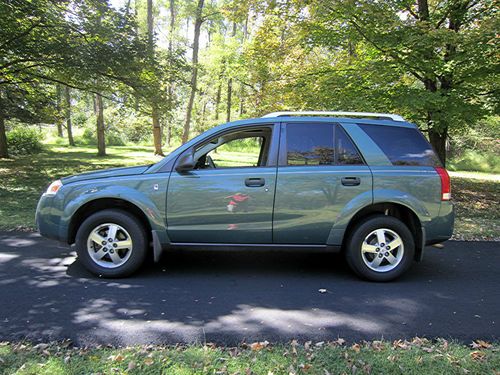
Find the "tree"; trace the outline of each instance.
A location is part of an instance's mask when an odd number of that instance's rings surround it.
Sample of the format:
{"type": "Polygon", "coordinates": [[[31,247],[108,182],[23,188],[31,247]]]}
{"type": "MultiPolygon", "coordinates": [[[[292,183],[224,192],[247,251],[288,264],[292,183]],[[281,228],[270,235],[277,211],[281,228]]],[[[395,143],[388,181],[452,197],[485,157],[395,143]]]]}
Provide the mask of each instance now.
{"type": "Polygon", "coordinates": [[[71,112],[71,89],[67,86],[65,86],[65,106],[66,128],[68,136],[68,142],[70,146],[75,146],[75,143],[73,137],[72,125],[71,112]]]}
{"type": "Polygon", "coordinates": [[[194,33],[193,42],[192,67],[192,70],[190,86],[190,94],[187,107],[186,114],[186,118],[183,131],[182,138],[182,143],[186,143],[189,138],[190,129],[192,112],[195,96],[197,88],[198,70],[198,65],[199,43],[201,28],[204,19],[202,15],[204,4],[204,0],[198,0],[195,15],[194,33]]]}
{"type": "Polygon", "coordinates": [[[403,110],[413,120],[421,124],[428,133],[431,142],[442,161],[446,163],[446,142],[450,131],[474,122],[491,112],[487,99],[497,91],[484,92],[484,83],[498,73],[498,61],[495,55],[495,41],[498,21],[495,17],[496,9],[494,1],[462,0],[431,1],[432,7],[427,0],[405,1],[394,0],[381,2],[355,1],[315,2],[311,8],[311,24],[316,42],[332,48],[342,46],[346,40],[355,41],[370,51],[369,57],[381,76],[393,78],[386,82],[384,96],[389,99],[390,107],[403,110]]]}

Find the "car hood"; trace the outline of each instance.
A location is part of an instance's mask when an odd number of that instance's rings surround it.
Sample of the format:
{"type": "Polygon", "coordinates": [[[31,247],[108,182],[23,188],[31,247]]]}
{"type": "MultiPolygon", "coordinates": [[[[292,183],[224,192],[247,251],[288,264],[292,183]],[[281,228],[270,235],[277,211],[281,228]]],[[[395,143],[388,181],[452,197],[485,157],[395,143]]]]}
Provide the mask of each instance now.
{"type": "Polygon", "coordinates": [[[113,177],[125,176],[138,175],[143,173],[150,168],[151,165],[144,165],[146,166],[141,166],[118,168],[114,168],[89,172],[71,176],[65,177],[61,179],[62,183],[66,184],[80,181],[113,177]]]}

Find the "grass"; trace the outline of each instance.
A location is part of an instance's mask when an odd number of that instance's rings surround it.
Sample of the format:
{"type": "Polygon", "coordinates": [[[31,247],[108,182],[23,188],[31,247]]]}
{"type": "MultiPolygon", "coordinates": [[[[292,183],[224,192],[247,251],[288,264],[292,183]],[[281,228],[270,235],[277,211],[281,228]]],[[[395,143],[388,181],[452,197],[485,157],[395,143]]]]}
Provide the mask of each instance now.
{"type": "MultiPolygon", "coordinates": [[[[160,158],[153,156],[153,148],[145,146],[120,146],[106,148],[109,156],[98,158],[94,147],[68,147],[52,144],[47,144],[43,153],[37,155],[20,157],[13,159],[0,159],[0,230],[31,230],[35,229],[34,214],[36,205],[41,193],[52,180],[64,176],[98,169],[145,164],[157,162],[160,158]]],[[[468,240],[475,239],[499,239],[500,227],[500,212],[497,208],[500,194],[500,175],[472,172],[451,172],[453,189],[453,198],[456,203],[457,212],[455,238],[468,240]]],[[[229,159],[239,162],[244,162],[244,149],[236,151],[215,154],[218,165],[226,165],[229,159]]]]}
{"type": "Polygon", "coordinates": [[[440,339],[434,342],[424,339],[416,338],[411,341],[396,341],[392,343],[380,341],[368,342],[346,346],[341,338],[334,342],[314,344],[310,342],[300,344],[295,341],[287,345],[272,346],[265,342],[229,348],[218,347],[211,344],[168,347],[150,346],[119,348],[75,348],[65,343],[40,344],[34,346],[28,343],[0,343],[0,374],[113,374],[210,374],[223,375],[228,374],[239,375],[262,374],[266,375],[283,374],[402,374],[497,374],[500,367],[499,347],[482,341],[474,344],[474,348],[440,339]]]}

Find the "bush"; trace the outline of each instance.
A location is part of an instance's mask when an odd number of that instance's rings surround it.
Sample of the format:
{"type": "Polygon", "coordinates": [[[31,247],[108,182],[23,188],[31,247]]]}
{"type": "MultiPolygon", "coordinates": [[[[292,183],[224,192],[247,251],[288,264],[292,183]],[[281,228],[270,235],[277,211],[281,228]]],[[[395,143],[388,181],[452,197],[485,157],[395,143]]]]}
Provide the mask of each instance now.
{"type": "Polygon", "coordinates": [[[35,154],[41,152],[43,148],[41,141],[43,139],[43,135],[37,130],[33,128],[25,127],[17,127],[7,133],[7,139],[9,150],[12,155],[24,155],[35,154]]]}
{"type": "Polygon", "coordinates": [[[487,173],[500,173],[500,157],[495,153],[482,150],[483,151],[473,150],[466,150],[459,156],[450,159],[448,163],[448,169],[455,171],[475,171],[487,173]]]}

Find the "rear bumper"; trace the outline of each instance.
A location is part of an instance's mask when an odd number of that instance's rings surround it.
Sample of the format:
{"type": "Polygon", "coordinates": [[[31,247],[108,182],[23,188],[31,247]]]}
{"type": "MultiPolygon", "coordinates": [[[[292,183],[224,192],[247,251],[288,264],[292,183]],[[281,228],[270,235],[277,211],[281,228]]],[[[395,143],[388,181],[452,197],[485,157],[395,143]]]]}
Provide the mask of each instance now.
{"type": "Polygon", "coordinates": [[[438,216],[433,219],[425,225],[426,238],[425,245],[431,245],[443,242],[449,239],[453,235],[454,223],[455,219],[454,204],[450,201],[446,201],[441,203],[440,211],[438,216]]]}

